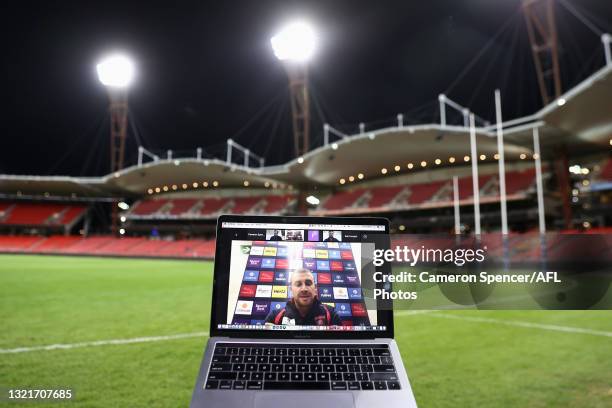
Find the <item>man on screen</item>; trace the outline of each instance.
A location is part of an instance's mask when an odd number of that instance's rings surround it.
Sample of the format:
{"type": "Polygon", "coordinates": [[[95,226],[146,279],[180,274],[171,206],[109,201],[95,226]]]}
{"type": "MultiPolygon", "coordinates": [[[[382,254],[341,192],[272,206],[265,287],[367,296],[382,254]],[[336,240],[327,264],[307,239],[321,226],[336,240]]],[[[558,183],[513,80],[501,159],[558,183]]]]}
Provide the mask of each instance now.
{"type": "Polygon", "coordinates": [[[280,231],[278,230],[274,230],[273,235],[268,239],[271,241],[282,241],[283,239],[280,234],[280,231]]]}
{"type": "Polygon", "coordinates": [[[339,241],[334,235],[334,231],[328,231],[328,236],[325,240],[324,238],[324,242],[339,242],[339,241]]]}
{"type": "Polygon", "coordinates": [[[305,325],[320,326],[341,325],[342,323],[340,318],[334,309],[323,304],[319,301],[313,275],[308,269],[298,269],[291,275],[290,284],[293,298],[287,303],[286,307],[277,311],[271,311],[265,321],[266,324],[280,325],[305,325]]]}

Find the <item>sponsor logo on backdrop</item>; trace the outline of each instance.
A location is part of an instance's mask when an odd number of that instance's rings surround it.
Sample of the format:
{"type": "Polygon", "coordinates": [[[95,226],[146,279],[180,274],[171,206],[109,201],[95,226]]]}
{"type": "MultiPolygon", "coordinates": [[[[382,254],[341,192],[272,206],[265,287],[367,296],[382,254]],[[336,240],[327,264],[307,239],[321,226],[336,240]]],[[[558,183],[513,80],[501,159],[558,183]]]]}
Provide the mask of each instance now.
{"type": "Polygon", "coordinates": [[[333,274],[333,283],[336,284],[342,284],[344,283],[344,279],[342,274],[333,274]]]}
{"type": "Polygon", "coordinates": [[[253,306],[252,313],[254,315],[267,315],[269,312],[270,306],[269,302],[255,301],[253,306]]]}
{"type": "Polygon", "coordinates": [[[276,272],[274,282],[280,284],[286,284],[287,282],[287,273],[285,272],[276,272]]]}
{"type": "Polygon", "coordinates": [[[243,281],[254,282],[256,282],[258,279],[259,275],[259,271],[247,270],[246,270],[243,277],[243,281]]]}
{"type": "Polygon", "coordinates": [[[367,312],[363,303],[352,303],[351,306],[353,316],[358,317],[362,317],[367,316],[367,312]]]}
{"type": "Polygon", "coordinates": [[[331,278],[331,274],[327,273],[318,273],[318,284],[330,284],[332,283],[331,278]]]}
{"type": "Polygon", "coordinates": [[[260,246],[253,246],[252,248],[251,246],[250,254],[252,255],[256,255],[260,256],[263,255],[264,248],[260,246]]]}
{"type": "Polygon", "coordinates": [[[350,299],[361,299],[361,288],[351,288],[349,289],[348,290],[350,299]]]}
{"type": "Polygon", "coordinates": [[[314,249],[310,249],[304,248],[303,251],[303,258],[315,258],[315,251],[314,249]]]}
{"type": "Polygon", "coordinates": [[[273,282],[274,278],[274,272],[272,271],[260,271],[259,274],[259,281],[262,282],[273,282]]]}
{"type": "Polygon", "coordinates": [[[259,268],[261,264],[261,258],[251,257],[249,257],[247,264],[248,267],[255,268],[259,268]]]}
{"type": "Polygon", "coordinates": [[[273,286],[272,289],[272,298],[287,298],[287,294],[288,290],[287,291],[287,286],[273,286]]]}
{"type": "Polygon", "coordinates": [[[287,259],[277,259],[276,262],[276,269],[288,269],[289,265],[289,263],[287,259]]]}
{"type": "Polygon", "coordinates": [[[255,295],[256,289],[256,285],[249,285],[243,284],[240,289],[239,296],[242,297],[254,297],[255,295]]]}
{"type": "Polygon", "coordinates": [[[265,247],[263,254],[265,256],[272,256],[270,257],[276,256],[277,252],[277,248],[275,247],[265,247]]]}
{"type": "Polygon", "coordinates": [[[286,307],[286,302],[282,302],[274,301],[270,303],[270,310],[275,311],[279,311],[286,307]]]}
{"type": "Polygon", "coordinates": [[[346,274],[345,277],[344,277],[347,284],[357,284],[359,283],[358,276],[356,275],[350,274],[346,274]]]}
{"type": "Polygon", "coordinates": [[[348,299],[348,292],[346,287],[335,287],[333,288],[334,298],[337,299],[348,299]]]}
{"type": "Polygon", "coordinates": [[[349,304],[347,303],[336,303],[336,305],[335,309],[338,315],[342,317],[351,316],[351,309],[349,304]]]}
{"type": "Polygon", "coordinates": [[[330,259],[341,259],[341,254],[339,250],[329,250],[328,253],[330,259]]]}
{"type": "Polygon", "coordinates": [[[275,268],[275,259],[273,258],[263,258],[261,261],[261,267],[264,268],[271,268],[271,269],[275,268]]]}
{"type": "MultiPolygon", "coordinates": [[[[322,300],[332,300],[332,289],[329,287],[319,287],[319,299],[322,300]]],[[[319,277],[321,275],[320,273],[319,277]]]]}
{"type": "Polygon", "coordinates": [[[270,285],[257,285],[257,289],[256,292],[255,297],[262,297],[267,298],[271,297],[272,293],[272,286],[270,285]]]}
{"type": "Polygon", "coordinates": [[[307,259],[303,260],[303,264],[304,268],[311,270],[315,270],[316,268],[316,261],[312,260],[305,260],[307,259]]]}
{"type": "Polygon", "coordinates": [[[328,251],[326,250],[316,250],[315,252],[316,258],[323,259],[328,259],[328,251]]]}
{"type": "Polygon", "coordinates": [[[239,300],[236,305],[235,314],[240,315],[250,315],[252,310],[253,305],[253,301],[249,301],[239,300]]]}

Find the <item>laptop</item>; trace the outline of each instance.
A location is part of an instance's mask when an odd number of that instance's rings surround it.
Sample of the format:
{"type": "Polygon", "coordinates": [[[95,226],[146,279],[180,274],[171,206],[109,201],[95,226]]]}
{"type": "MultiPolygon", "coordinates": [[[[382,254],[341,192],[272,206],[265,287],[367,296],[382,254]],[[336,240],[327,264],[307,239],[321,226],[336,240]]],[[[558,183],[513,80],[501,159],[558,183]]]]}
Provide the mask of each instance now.
{"type": "Polygon", "coordinates": [[[371,261],[374,249],[389,248],[389,220],[381,218],[293,217],[224,215],[218,218],[210,332],[190,406],[213,408],[286,407],[290,408],[361,407],[417,407],[397,345],[394,339],[392,307],[372,298],[373,272],[390,273],[389,266],[374,268],[371,261]]]}

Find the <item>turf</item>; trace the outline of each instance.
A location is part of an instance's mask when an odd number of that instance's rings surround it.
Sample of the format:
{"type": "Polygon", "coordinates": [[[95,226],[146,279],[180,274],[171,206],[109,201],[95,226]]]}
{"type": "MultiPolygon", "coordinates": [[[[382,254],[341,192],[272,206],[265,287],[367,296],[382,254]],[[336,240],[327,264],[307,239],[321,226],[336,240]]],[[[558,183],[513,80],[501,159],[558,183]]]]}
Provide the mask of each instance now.
{"type": "MultiPolygon", "coordinates": [[[[612,311],[562,312],[554,311],[449,311],[418,314],[403,313],[396,318],[397,340],[419,405],[423,407],[608,407],[612,406],[612,337],[553,331],[471,320],[470,317],[484,317],[504,321],[517,321],[576,327],[612,333],[612,311]]],[[[212,262],[8,255],[1,255],[0,260],[0,349],[199,332],[208,330],[211,296],[212,262]]],[[[14,354],[0,354],[0,388],[70,387],[76,391],[72,403],[47,404],[43,406],[108,407],[188,407],[206,338],[195,337],[168,341],[77,348],[66,350],[37,351],[14,354]]],[[[0,406],[19,406],[14,403],[0,402],[0,406]]]]}

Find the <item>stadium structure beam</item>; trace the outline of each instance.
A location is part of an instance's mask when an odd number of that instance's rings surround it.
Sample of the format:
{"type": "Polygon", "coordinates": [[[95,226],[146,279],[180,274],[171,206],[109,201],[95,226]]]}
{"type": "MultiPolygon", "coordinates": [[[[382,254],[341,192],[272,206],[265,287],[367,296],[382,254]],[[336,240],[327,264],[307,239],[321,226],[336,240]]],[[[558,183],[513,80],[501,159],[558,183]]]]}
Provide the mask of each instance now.
{"type": "Polygon", "coordinates": [[[308,71],[306,65],[299,65],[291,63],[284,63],[289,79],[289,86],[291,102],[292,116],[292,123],[294,138],[294,149],[296,157],[300,157],[309,151],[310,123],[310,114],[308,85],[308,71]]]}
{"type": "MultiPolygon", "coordinates": [[[[446,96],[445,94],[439,94],[438,98],[440,107],[440,123],[441,127],[446,127],[447,123],[446,116],[446,106],[453,108],[461,114],[463,118],[463,127],[468,128],[469,126],[469,117],[470,111],[468,108],[464,107],[446,96]]],[[[489,122],[482,118],[477,115],[473,115],[488,127],[489,122]]]]}
{"type": "MultiPolygon", "coordinates": [[[[125,153],[125,141],[127,136],[128,116],[128,88],[134,76],[134,67],[130,59],[125,56],[120,54],[116,54],[108,57],[101,61],[96,67],[99,81],[107,88],[110,101],[110,161],[111,172],[117,176],[119,171],[123,169],[125,153]]],[[[114,235],[118,230],[118,208],[115,201],[111,206],[111,230],[114,235]]]]}
{"type": "Polygon", "coordinates": [[[474,114],[470,113],[469,119],[470,129],[470,133],[471,163],[473,186],[473,195],[474,217],[474,231],[476,236],[480,238],[481,231],[480,208],[479,186],[478,173],[478,161],[476,141],[476,131],[474,114]]]}
{"type": "Polygon", "coordinates": [[[608,66],[612,66],[612,54],[611,50],[612,36],[608,33],[604,33],[601,37],[602,42],[604,46],[604,52],[606,64],[608,66]]]}
{"type": "Polygon", "coordinates": [[[561,93],[561,87],[560,68],[558,58],[558,40],[554,12],[553,0],[523,0],[522,5],[535,66],[541,95],[544,106],[548,105],[551,101],[560,97],[561,93]]]}
{"type": "Polygon", "coordinates": [[[265,159],[259,156],[252,152],[247,148],[237,143],[231,139],[227,139],[227,148],[226,163],[229,167],[232,163],[232,156],[234,148],[238,150],[243,153],[244,158],[243,167],[248,168],[250,163],[250,159],[253,158],[259,162],[260,167],[264,167],[265,159]]]}
{"type": "Polygon", "coordinates": [[[461,234],[460,221],[460,216],[459,195],[458,176],[452,176],[453,188],[453,192],[454,214],[454,228],[456,236],[461,234]]]}
{"type": "Polygon", "coordinates": [[[138,166],[142,166],[144,158],[145,155],[156,162],[160,159],[159,158],[158,156],[152,153],[142,146],[139,146],[138,151],[138,166]]]}
{"type": "Polygon", "coordinates": [[[567,146],[560,146],[557,150],[556,154],[555,167],[561,201],[564,220],[564,226],[567,230],[572,228],[572,220],[573,216],[570,201],[570,184],[571,182],[568,169],[569,165],[567,150],[567,146]]]}
{"type": "Polygon", "coordinates": [[[501,105],[501,98],[500,91],[498,88],[495,92],[496,117],[497,125],[497,148],[499,157],[498,161],[499,173],[500,203],[501,207],[501,213],[502,235],[508,235],[507,204],[505,174],[504,141],[503,140],[502,116],[501,105]]]}
{"type": "Polygon", "coordinates": [[[111,123],[110,130],[111,156],[110,161],[111,172],[115,173],[123,168],[125,153],[125,142],[127,135],[127,123],[128,111],[127,92],[124,90],[113,90],[109,90],[110,104],[109,110],[111,123]]]}
{"type": "MultiPolygon", "coordinates": [[[[107,87],[110,101],[109,111],[110,115],[110,168],[112,174],[118,175],[119,171],[123,169],[125,153],[125,143],[127,136],[128,103],[127,92],[126,88],[115,88],[107,87]]],[[[119,210],[117,206],[118,201],[114,201],[111,205],[111,234],[116,235],[119,230],[119,210]]]]}
{"type": "Polygon", "coordinates": [[[533,133],[533,141],[535,157],[536,182],[537,194],[538,209],[539,227],[539,231],[542,235],[546,233],[545,214],[543,194],[542,169],[541,168],[541,156],[539,138],[539,128],[534,127],[532,131],[533,133]]]}
{"type": "Polygon", "coordinates": [[[308,83],[308,62],[315,50],[317,39],[313,29],[309,24],[303,21],[294,21],[286,26],[270,40],[275,55],[283,64],[288,75],[292,114],[292,120],[294,139],[294,146],[296,157],[300,157],[309,151],[310,144],[309,140],[310,132],[310,113],[308,83]]]}

